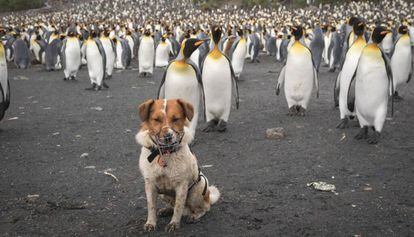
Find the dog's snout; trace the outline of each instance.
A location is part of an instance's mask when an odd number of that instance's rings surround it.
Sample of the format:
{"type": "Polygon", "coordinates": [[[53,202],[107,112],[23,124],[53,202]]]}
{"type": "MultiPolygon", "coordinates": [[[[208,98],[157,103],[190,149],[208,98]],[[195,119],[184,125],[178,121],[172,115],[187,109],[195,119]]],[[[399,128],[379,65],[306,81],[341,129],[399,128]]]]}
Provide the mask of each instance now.
{"type": "Polygon", "coordinates": [[[172,132],[168,131],[168,132],[164,134],[164,140],[168,143],[172,142],[173,138],[173,136],[172,132]]]}

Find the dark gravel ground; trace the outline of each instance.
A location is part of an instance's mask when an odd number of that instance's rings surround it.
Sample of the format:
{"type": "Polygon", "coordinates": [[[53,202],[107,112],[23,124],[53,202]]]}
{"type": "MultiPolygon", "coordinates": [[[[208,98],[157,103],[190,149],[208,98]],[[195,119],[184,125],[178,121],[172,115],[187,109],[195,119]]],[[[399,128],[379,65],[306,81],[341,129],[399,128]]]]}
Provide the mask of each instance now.
{"type": "MultiPolygon", "coordinates": [[[[334,129],[339,121],[339,111],[333,108],[332,87],[336,74],[328,73],[325,67],[321,69],[320,78],[321,93],[319,99],[313,98],[306,117],[288,117],[284,94],[276,98],[274,92],[274,82],[282,66],[264,55],[260,64],[246,64],[243,79],[240,83],[241,105],[239,110],[233,109],[227,132],[222,134],[198,132],[194,150],[198,158],[203,171],[222,193],[222,198],[198,224],[183,223],[175,235],[184,236],[414,236],[414,191],[413,187],[414,169],[414,82],[399,91],[406,99],[395,106],[395,118],[386,121],[381,142],[374,146],[351,138],[359,131],[357,127],[344,130],[334,129]],[[305,185],[312,181],[325,181],[336,185],[338,194],[317,191],[305,185]],[[265,139],[265,130],[273,127],[284,127],[287,136],[279,141],[265,139]]],[[[143,181],[138,170],[139,148],[134,139],[140,122],[137,113],[137,105],[155,95],[163,70],[157,68],[153,78],[138,78],[136,70],[116,71],[107,91],[93,92],[83,90],[89,85],[86,68],[81,69],[78,82],[63,82],[63,72],[46,72],[41,66],[33,66],[27,70],[17,70],[10,64],[9,74],[12,90],[12,102],[4,120],[0,124],[0,236],[141,236],[145,234],[142,229],[146,219],[146,204],[143,181]],[[108,171],[118,178],[119,183],[103,172],[108,171]],[[91,108],[100,106],[104,109],[100,111],[91,108]],[[80,157],[84,153],[89,153],[88,157],[80,157]]],[[[163,235],[168,219],[159,219],[157,229],[153,236],[163,235]]]]}

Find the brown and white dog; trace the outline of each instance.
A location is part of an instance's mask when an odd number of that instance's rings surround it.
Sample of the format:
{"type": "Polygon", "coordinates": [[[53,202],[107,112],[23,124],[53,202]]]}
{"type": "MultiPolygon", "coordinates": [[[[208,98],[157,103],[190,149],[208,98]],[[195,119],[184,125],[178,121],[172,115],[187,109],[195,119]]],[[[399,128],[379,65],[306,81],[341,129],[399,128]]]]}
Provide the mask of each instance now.
{"type": "Polygon", "coordinates": [[[172,214],[172,218],[166,229],[169,232],[179,228],[181,219],[183,215],[188,217],[190,221],[195,221],[202,217],[209,210],[211,205],[218,201],[220,194],[217,188],[213,186],[209,186],[207,179],[199,170],[196,158],[189,148],[189,143],[193,140],[192,134],[188,126],[194,114],[194,110],[192,105],[180,99],[176,100],[154,100],[150,99],[139,106],[139,115],[142,121],[140,130],[136,136],[136,140],[142,147],[139,162],[139,167],[145,181],[145,187],[148,209],[148,217],[144,229],[148,231],[154,231],[156,226],[157,216],[166,216],[172,214]],[[170,207],[161,209],[157,213],[156,208],[156,202],[158,194],[170,207]]]}

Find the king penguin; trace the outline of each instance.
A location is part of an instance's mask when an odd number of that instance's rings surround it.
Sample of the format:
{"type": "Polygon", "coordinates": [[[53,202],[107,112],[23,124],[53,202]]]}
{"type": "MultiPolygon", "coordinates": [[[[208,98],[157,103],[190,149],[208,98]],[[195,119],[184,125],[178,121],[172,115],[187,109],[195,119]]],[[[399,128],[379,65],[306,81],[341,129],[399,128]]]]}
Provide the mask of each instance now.
{"type": "Polygon", "coordinates": [[[105,52],[102,45],[101,41],[97,38],[99,34],[94,30],[92,30],[91,34],[86,42],[86,56],[88,71],[91,82],[91,87],[85,90],[94,90],[98,91],[102,89],[102,87],[109,88],[103,80],[105,76],[106,60],[105,52]]]}
{"type": "Polygon", "coordinates": [[[243,70],[244,65],[247,51],[246,43],[246,39],[244,37],[243,31],[244,30],[240,29],[237,31],[238,37],[235,41],[232,46],[231,53],[232,51],[231,58],[232,66],[234,70],[234,74],[238,80],[243,70]]]}
{"type": "Polygon", "coordinates": [[[357,139],[368,139],[368,144],[374,144],[378,143],[383,126],[386,118],[387,112],[389,94],[393,92],[392,72],[387,57],[380,47],[378,46],[389,32],[385,27],[379,26],[374,29],[372,36],[373,43],[366,45],[361,54],[358,64],[356,74],[354,78],[355,82],[355,103],[356,113],[360,124],[361,130],[355,137],[357,139]],[[368,133],[369,128],[373,128],[374,132],[369,138],[368,133]]]}
{"type": "Polygon", "coordinates": [[[62,42],[61,55],[62,53],[62,65],[64,69],[64,80],[76,80],[76,76],[78,71],[81,64],[81,43],[78,37],[75,29],[70,29],[67,36],[62,42]]]}
{"type": "Polygon", "coordinates": [[[222,33],[221,27],[217,26],[212,26],[212,40],[214,44],[213,50],[206,57],[202,66],[202,78],[205,95],[205,108],[207,125],[203,130],[204,132],[208,132],[216,130],[220,132],[226,131],[228,119],[230,114],[231,107],[232,85],[232,80],[235,86],[236,108],[238,108],[239,100],[237,83],[233,68],[230,60],[219,50],[218,45],[220,41],[222,33]]]}
{"type": "Polygon", "coordinates": [[[106,60],[106,69],[105,67],[106,75],[106,79],[110,79],[112,76],[116,58],[116,47],[114,42],[110,37],[110,32],[107,28],[102,34],[100,38],[103,48],[105,52],[106,60]]]}
{"type": "Polygon", "coordinates": [[[5,112],[8,108],[10,103],[10,85],[8,79],[7,65],[5,48],[2,43],[1,41],[0,44],[0,121],[2,120],[5,114],[5,112]]]}
{"type": "Polygon", "coordinates": [[[168,66],[169,62],[169,54],[171,49],[171,45],[166,42],[166,35],[163,35],[156,49],[155,66],[158,67],[164,67],[168,66]]]}
{"type": "Polygon", "coordinates": [[[334,96],[336,101],[338,101],[337,97],[339,97],[339,106],[341,123],[336,127],[342,129],[348,127],[348,123],[349,119],[355,116],[354,105],[354,98],[355,90],[351,83],[353,77],[357,68],[359,58],[363,49],[366,45],[366,42],[363,36],[364,34],[365,24],[361,21],[357,21],[353,26],[353,34],[357,36],[357,38],[352,44],[349,48],[345,55],[345,58],[343,66],[336,79],[334,96]]]}
{"type": "Polygon", "coordinates": [[[391,67],[393,75],[394,87],[395,91],[394,95],[394,99],[398,100],[402,100],[402,96],[398,95],[397,88],[405,82],[409,82],[411,78],[413,69],[412,64],[412,49],[410,43],[410,37],[408,31],[408,27],[404,25],[401,25],[398,30],[399,36],[395,42],[392,54],[391,63],[391,67]]]}
{"type": "Polygon", "coordinates": [[[164,74],[158,90],[157,98],[174,99],[184,99],[193,105],[194,109],[194,116],[190,123],[190,129],[194,137],[198,121],[200,102],[204,95],[200,71],[190,59],[191,54],[205,41],[196,39],[187,39],[183,41],[179,54],[176,59],[170,62],[164,74]]]}
{"type": "Polygon", "coordinates": [[[276,88],[276,95],[279,95],[280,87],[284,82],[284,90],[289,109],[288,115],[291,116],[297,115],[304,116],[308,105],[313,88],[313,84],[315,83],[317,91],[317,97],[319,96],[317,71],[312,60],[312,54],[309,48],[306,47],[301,41],[303,34],[303,28],[300,26],[292,26],[292,34],[294,37],[294,41],[288,52],[288,54],[285,66],[283,67],[279,76],[276,88]]]}
{"type": "Polygon", "coordinates": [[[146,75],[152,76],[154,64],[154,57],[155,51],[154,47],[154,42],[153,38],[152,38],[149,30],[144,31],[144,35],[141,40],[139,46],[138,54],[139,66],[139,73],[141,77],[144,76],[148,76],[146,75]]]}

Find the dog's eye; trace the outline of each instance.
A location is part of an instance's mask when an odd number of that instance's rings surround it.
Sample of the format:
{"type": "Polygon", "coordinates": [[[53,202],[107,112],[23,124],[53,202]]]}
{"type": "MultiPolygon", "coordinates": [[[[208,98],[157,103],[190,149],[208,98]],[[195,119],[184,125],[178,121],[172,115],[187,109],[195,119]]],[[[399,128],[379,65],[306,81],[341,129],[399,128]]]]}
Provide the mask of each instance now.
{"type": "Polygon", "coordinates": [[[173,117],[172,120],[173,123],[178,122],[180,119],[181,118],[173,117]]]}
{"type": "Polygon", "coordinates": [[[154,118],[153,121],[159,123],[161,123],[161,119],[157,117],[158,118],[154,118]]]}

